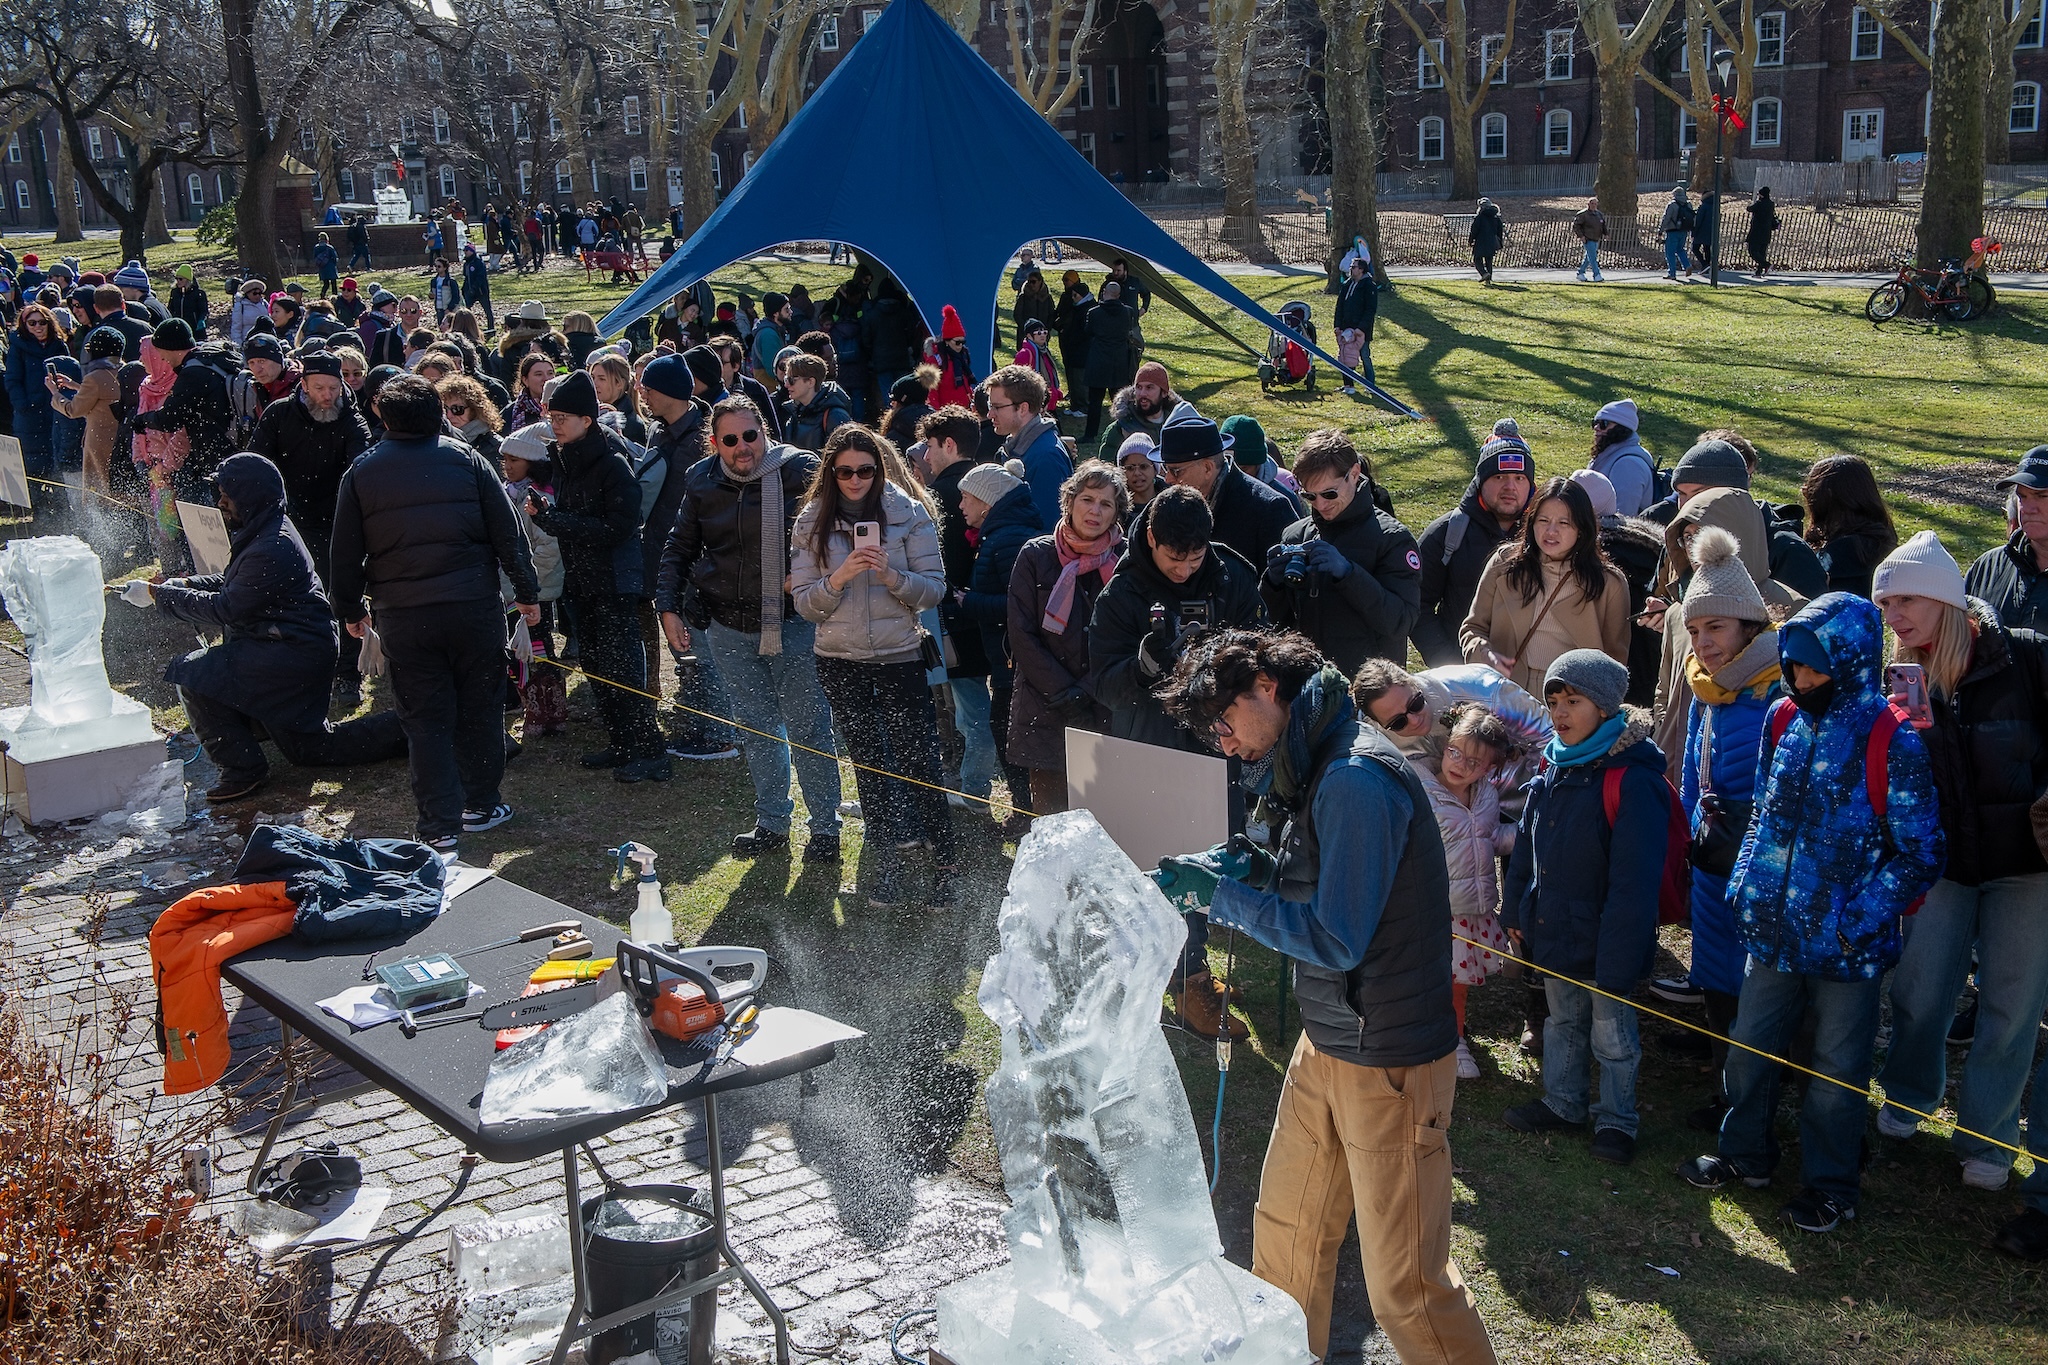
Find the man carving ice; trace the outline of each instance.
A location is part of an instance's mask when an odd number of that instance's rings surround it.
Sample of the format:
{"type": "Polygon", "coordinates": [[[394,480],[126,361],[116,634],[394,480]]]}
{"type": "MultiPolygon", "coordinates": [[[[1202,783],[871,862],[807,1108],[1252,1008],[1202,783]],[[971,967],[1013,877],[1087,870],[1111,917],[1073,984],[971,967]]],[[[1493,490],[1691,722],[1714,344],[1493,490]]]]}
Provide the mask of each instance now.
{"type": "Polygon", "coordinates": [[[1253,1272],[1294,1296],[1306,1312],[1311,1351],[1327,1355],[1337,1252],[1355,1210],[1367,1289],[1376,1319],[1403,1362],[1492,1362],[1496,1358],[1471,1296],[1450,1256],[1452,1169],[1447,1140],[1455,1083],[1448,878],[1441,840],[1423,789],[1392,742],[1359,717],[1342,676],[1299,633],[1228,630],[1192,644],[1157,693],[1168,713],[1247,765],[1247,784],[1262,792],[1260,818],[1281,831],[1277,859],[1243,841],[1162,861],[1154,878],[1173,902],[1293,958],[1304,1031],[1289,1067],[1262,1174],[1255,1215],[1253,1272]]]}

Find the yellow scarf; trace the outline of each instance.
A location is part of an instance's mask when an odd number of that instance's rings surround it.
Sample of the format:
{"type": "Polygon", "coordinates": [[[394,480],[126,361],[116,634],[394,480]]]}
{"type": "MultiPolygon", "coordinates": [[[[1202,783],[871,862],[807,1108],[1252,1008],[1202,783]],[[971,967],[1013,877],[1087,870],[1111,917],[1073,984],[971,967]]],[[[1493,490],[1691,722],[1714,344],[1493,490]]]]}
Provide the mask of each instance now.
{"type": "Polygon", "coordinates": [[[1696,656],[1688,652],[1685,663],[1686,679],[1694,693],[1701,701],[1711,705],[1728,704],[1747,691],[1762,697],[1781,676],[1782,670],[1778,655],[1778,639],[1776,630],[1768,630],[1759,634],[1736,659],[1716,673],[1710,673],[1696,656]]]}

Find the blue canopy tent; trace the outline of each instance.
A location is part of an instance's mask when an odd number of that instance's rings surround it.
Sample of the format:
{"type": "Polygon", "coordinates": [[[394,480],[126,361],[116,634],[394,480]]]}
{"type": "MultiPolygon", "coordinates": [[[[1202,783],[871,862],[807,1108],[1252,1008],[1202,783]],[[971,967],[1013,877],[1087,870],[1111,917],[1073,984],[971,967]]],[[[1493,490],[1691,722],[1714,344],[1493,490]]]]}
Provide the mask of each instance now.
{"type": "MultiPolygon", "coordinates": [[[[898,278],[930,326],[944,303],[957,307],[980,373],[991,369],[997,286],[1021,245],[1047,237],[1069,241],[1099,260],[1120,253],[1181,276],[1337,365],[1336,358],[1293,331],[1187,250],[1111,185],[922,0],[896,0],[838,66],[708,220],[600,323],[600,334],[611,336],[713,271],[790,240],[847,242],[898,278]]],[[[1157,293],[1241,346],[1245,345],[1134,260],[1133,272],[1157,284],[1157,293]]],[[[1398,414],[1417,416],[1407,405],[1338,365],[1338,369],[1398,414]]]]}

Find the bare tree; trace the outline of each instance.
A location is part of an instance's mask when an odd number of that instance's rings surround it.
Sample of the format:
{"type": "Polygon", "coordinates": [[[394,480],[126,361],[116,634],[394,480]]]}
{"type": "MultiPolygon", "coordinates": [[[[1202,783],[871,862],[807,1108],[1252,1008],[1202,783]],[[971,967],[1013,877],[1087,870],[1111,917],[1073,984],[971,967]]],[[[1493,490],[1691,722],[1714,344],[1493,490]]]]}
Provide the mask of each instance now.
{"type": "MultiPolygon", "coordinates": [[[[1104,27],[1097,0],[1043,0],[1045,15],[1044,29],[1040,31],[1030,4],[1014,0],[1006,8],[1004,20],[1010,58],[1009,78],[1014,89],[1049,122],[1054,122],[1079,93],[1082,78],[1078,58],[1104,27]]],[[[960,30],[964,19],[955,17],[956,30],[960,30]]],[[[1242,0],[1221,0],[1225,5],[1238,4],[1242,0]]],[[[1212,6],[1212,26],[1217,11],[1212,6]]]]}
{"type": "Polygon", "coordinates": [[[1656,38],[1675,0],[1650,0],[1629,31],[1624,35],[1617,0],[1577,0],[1579,14],[1595,65],[1599,88],[1599,138],[1596,194],[1602,210],[1610,217],[1633,219],[1636,213],[1635,84],[1642,58],[1656,38]]]}
{"type": "Polygon", "coordinates": [[[1257,41],[1257,0],[1210,0],[1211,37],[1214,50],[1213,72],[1217,93],[1217,123],[1225,199],[1220,238],[1255,263],[1270,263],[1278,259],[1266,242],[1258,217],[1256,172],[1257,162],[1247,102],[1257,41]]]}
{"type": "Polygon", "coordinates": [[[1499,49],[1490,59],[1485,52],[1483,39],[1474,44],[1468,0],[1389,0],[1393,10],[1416,38],[1422,61],[1437,68],[1450,111],[1452,163],[1451,199],[1475,199],[1479,192],[1474,120],[1487,100],[1494,78],[1504,72],[1514,37],[1517,0],[1507,0],[1499,49]],[[1470,64],[1478,60],[1478,80],[1467,80],[1470,64]]]}
{"type": "Polygon", "coordinates": [[[2010,110],[2015,78],[2014,52],[2028,25],[2044,18],[2043,0],[1995,0],[1987,13],[1990,59],[1985,101],[1984,156],[1987,165],[2010,165],[2010,110]]]}
{"type": "Polygon", "coordinates": [[[1381,0],[1317,0],[1326,35],[1324,54],[1324,97],[1331,156],[1330,246],[1326,267],[1331,288],[1335,288],[1338,262],[1355,237],[1362,236],[1370,247],[1377,278],[1386,280],[1377,222],[1376,189],[1379,143],[1372,112],[1371,91],[1378,65],[1382,33],[1381,0]]]}
{"type": "Polygon", "coordinates": [[[784,0],[769,21],[769,32],[763,39],[765,50],[758,82],[744,82],[743,106],[745,110],[750,152],[758,159],[795,114],[810,91],[808,79],[819,46],[820,18],[828,14],[838,17],[844,6],[824,0],[784,0]]]}
{"type": "Polygon", "coordinates": [[[1963,40],[1963,35],[1985,34],[1997,0],[1944,0],[1939,26],[1944,37],[1934,44],[1926,169],[1917,232],[1917,255],[1921,266],[1932,266],[1944,258],[1965,256],[1970,240],[1983,232],[1985,87],[1991,63],[1988,43],[1963,40]]]}
{"type": "MultiPolygon", "coordinates": [[[[1747,125],[1754,102],[1754,79],[1762,37],[1757,28],[1755,0],[1740,0],[1733,23],[1722,13],[1729,0],[1684,0],[1684,21],[1681,38],[1687,87],[1682,93],[1644,67],[1637,72],[1641,79],[1692,117],[1699,128],[1706,129],[1716,118],[1710,72],[1713,53],[1720,46],[1733,54],[1733,89],[1728,92],[1736,115],[1747,125]]],[[[1712,156],[1700,154],[1703,144],[1696,151],[1691,179],[1693,189],[1704,192],[1711,187],[1714,170],[1712,156]]],[[[1804,0],[1783,0],[1788,11],[1798,11],[1804,0]]],[[[1781,30],[1776,40],[1782,45],[1790,42],[1790,32],[1781,30]]],[[[1733,128],[1723,128],[1724,136],[1733,136],[1733,128]]],[[[1723,151],[1732,156],[1732,147],[1723,151]]]]}

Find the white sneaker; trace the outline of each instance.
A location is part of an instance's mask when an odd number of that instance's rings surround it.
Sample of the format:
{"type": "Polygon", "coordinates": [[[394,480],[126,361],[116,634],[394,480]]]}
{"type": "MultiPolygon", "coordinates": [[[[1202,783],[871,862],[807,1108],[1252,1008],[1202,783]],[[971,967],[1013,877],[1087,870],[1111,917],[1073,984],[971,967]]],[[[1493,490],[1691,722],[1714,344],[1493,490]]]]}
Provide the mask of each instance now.
{"type": "Polygon", "coordinates": [[[840,816],[847,819],[858,819],[863,817],[859,800],[842,800],[837,809],[840,816]]]}
{"type": "Polygon", "coordinates": [[[1346,385],[1341,388],[1340,392],[1346,396],[1357,396],[1358,392],[1355,386],[1350,385],[1346,385]]]}
{"type": "Polygon", "coordinates": [[[1969,1159],[1962,1162],[1962,1177],[1964,1185],[1975,1189],[1995,1192],[2004,1189],[2009,1180],[2009,1167],[1999,1162],[1981,1159],[1969,1159]]]}
{"type": "Polygon", "coordinates": [[[1877,1119],[1877,1126],[1882,1136],[1895,1140],[1910,1140],[1918,1131],[1919,1121],[1909,1116],[1903,1117],[1896,1115],[1890,1106],[1880,1108],[1877,1119]]]}
{"type": "Polygon", "coordinates": [[[1470,1050],[1468,1040],[1460,1037],[1456,1049],[1456,1077],[1461,1080],[1475,1080],[1480,1078],[1481,1072],[1470,1050]]]}

